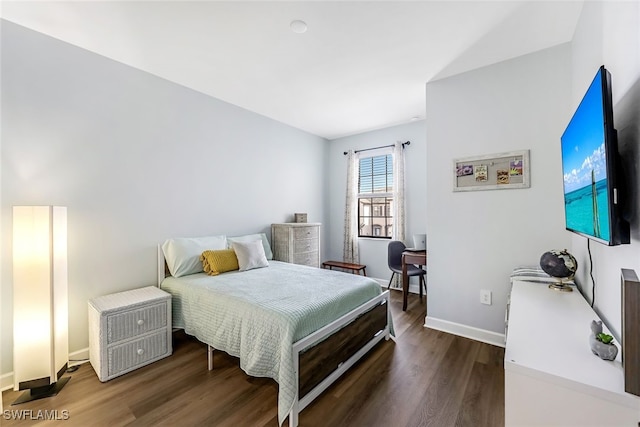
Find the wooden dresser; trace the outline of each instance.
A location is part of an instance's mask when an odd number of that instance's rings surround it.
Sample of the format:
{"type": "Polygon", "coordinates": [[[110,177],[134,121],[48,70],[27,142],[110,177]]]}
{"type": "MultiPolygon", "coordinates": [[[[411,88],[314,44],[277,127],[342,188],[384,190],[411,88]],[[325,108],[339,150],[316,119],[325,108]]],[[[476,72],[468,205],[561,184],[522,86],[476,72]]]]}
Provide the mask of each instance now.
{"type": "Polygon", "coordinates": [[[272,225],[272,241],[273,259],[291,263],[316,267],[320,268],[320,223],[278,223],[272,225]]]}

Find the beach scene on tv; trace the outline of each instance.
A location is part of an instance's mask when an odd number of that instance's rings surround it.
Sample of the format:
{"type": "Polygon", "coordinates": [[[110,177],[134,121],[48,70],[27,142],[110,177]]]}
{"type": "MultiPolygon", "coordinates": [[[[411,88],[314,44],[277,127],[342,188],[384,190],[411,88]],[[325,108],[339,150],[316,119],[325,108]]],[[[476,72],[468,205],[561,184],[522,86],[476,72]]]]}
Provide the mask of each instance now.
{"type": "Polygon", "coordinates": [[[566,225],[568,229],[604,240],[609,242],[609,224],[606,158],[604,130],[602,115],[602,98],[599,90],[591,90],[600,85],[597,77],[579,107],[562,137],[562,155],[564,179],[564,190],[566,225]]]}

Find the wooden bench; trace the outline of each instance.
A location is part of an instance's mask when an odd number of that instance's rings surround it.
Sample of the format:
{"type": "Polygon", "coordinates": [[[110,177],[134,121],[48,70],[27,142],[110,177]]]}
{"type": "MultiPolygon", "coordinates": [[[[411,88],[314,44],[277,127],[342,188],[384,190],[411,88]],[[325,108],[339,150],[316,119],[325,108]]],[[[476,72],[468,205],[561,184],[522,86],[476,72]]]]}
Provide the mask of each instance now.
{"type": "Polygon", "coordinates": [[[366,265],[336,261],[326,261],[322,263],[322,268],[328,268],[332,271],[333,267],[350,270],[354,274],[360,275],[360,271],[362,271],[363,275],[366,276],[366,265]]]}

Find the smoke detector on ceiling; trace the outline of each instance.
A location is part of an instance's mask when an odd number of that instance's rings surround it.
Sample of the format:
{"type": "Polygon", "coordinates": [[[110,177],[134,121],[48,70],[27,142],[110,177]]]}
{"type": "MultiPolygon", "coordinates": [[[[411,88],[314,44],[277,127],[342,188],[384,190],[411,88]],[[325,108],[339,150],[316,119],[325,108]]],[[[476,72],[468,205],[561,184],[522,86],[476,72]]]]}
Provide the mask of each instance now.
{"type": "Polygon", "coordinates": [[[290,22],[290,27],[293,32],[300,34],[305,33],[307,30],[307,25],[304,21],[300,20],[294,20],[290,22]]]}

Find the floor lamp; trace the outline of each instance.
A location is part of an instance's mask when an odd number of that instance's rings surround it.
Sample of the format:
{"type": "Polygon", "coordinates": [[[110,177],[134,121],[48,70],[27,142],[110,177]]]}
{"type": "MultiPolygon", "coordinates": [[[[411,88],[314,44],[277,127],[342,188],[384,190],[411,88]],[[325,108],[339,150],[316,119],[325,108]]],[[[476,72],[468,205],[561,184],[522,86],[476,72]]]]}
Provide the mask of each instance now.
{"type": "Polygon", "coordinates": [[[43,206],[13,206],[13,290],[14,390],[27,390],[12,404],[16,404],[56,395],[70,378],[60,378],[66,372],[68,361],[68,305],[67,282],[67,213],[65,207],[43,206]]]}

